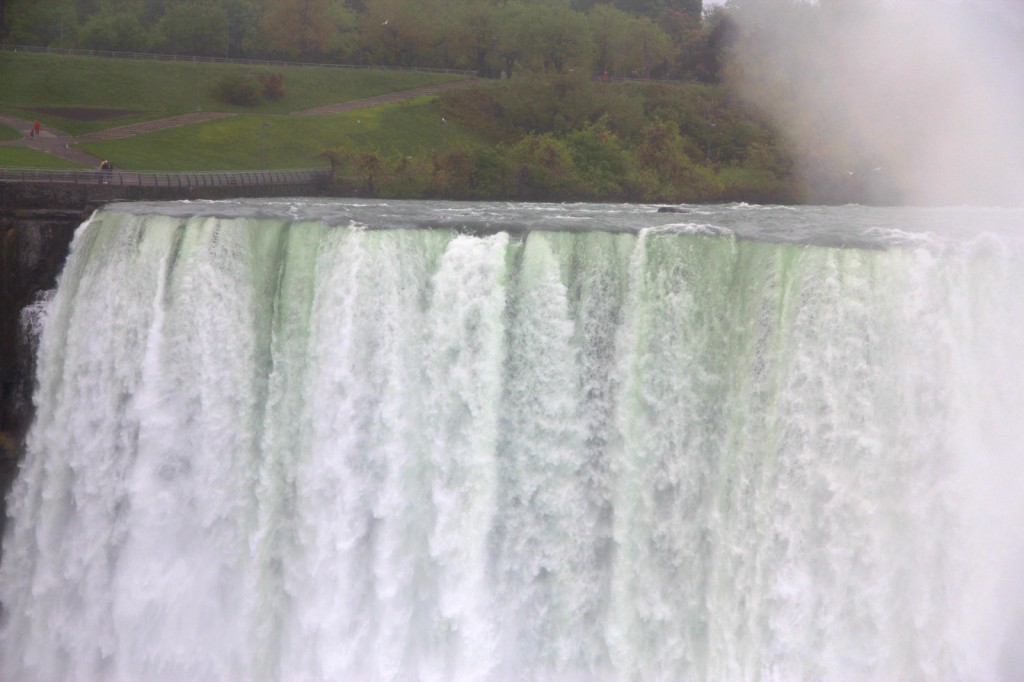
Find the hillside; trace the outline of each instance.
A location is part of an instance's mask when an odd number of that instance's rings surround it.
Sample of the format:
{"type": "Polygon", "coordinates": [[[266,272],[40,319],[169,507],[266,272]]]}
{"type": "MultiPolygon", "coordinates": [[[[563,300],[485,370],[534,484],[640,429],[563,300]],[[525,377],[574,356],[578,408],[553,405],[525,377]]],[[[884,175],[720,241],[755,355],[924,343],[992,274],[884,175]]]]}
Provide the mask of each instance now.
{"type": "MultiPolygon", "coordinates": [[[[731,101],[723,87],[698,83],[606,82],[575,75],[526,77],[504,80],[481,80],[465,89],[382,104],[372,100],[360,108],[333,114],[294,115],[312,108],[375,97],[384,93],[419,94],[418,88],[445,83],[459,76],[409,71],[305,67],[280,68],[280,97],[259,94],[249,106],[230,103],[221,91],[224,83],[258,83],[267,70],[243,65],[144,61],[0,52],[0,113],[43,122],[44,128],[74,135],[67,144],[124,169],[158,171],[251,170],[326,166],[332,158],[341,190],[390,196],[544,200],[709,201],[792,201],[798,198],[789,178],[791,165],[772,130],[731,101]],[[198,110],[229,116],[149,131],[166,119],[198,110]],[[131,126],[122,139],[104,139],[100,131],[131,126]],[[143,87],[142,83],[163,83],[161,88],[143,87]]],[[[61,161],[7,143],[0,143],[0,166],[60,167],[61,161]]]]}

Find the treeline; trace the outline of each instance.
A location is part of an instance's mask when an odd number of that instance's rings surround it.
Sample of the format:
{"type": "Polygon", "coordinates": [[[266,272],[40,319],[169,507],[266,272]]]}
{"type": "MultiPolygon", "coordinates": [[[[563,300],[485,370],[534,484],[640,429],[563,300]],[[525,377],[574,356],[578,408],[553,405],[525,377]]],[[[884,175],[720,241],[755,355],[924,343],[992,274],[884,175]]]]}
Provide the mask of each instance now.
{"type": "Polygon", "coordinates": [[[713,18],[704,18],[702,0],[617,0],[600,3],[587,0],[48,0],[0,0],[0,40],[13,44],[231,57],[297,59],[339,63],[467,69],[490,77],[512,76],[522,70],[539,73],[585,72],[594,76],[716,81],[721,67],[722,41],[713,18]]]}
{"type": "Polygon", "coordinates": [[[696,202],[740,200],[771,203],[799,201],[801,197],[792,182],[792,164],[773,132],[729,103],[722,87],[706,85],[669,86],[635,83],[607,84],[565,75],[446,93],[440,102],[445,119],[469,127],[491,144],[443,150],[412,156],[361,149],[335,149],[324,154],[331,160],[336,181],[345,191],[397,198],[440,197],[462,199],[568,200],[696,202]]]}

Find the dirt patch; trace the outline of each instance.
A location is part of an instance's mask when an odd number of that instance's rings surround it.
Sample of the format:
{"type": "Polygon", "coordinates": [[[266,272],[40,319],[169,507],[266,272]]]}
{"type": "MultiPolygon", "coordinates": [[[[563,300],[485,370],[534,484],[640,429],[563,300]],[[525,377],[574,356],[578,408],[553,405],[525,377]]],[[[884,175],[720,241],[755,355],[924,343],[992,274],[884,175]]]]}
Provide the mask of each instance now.
{"type": "Polygon", "coordinates": [[[142,111],[96,108],[80,108],[69,107],[65,108],[38,108],[29,110],[34,113],[79,121],[102,121],[113,120],[130,117],[143,113],[142,111]]]}

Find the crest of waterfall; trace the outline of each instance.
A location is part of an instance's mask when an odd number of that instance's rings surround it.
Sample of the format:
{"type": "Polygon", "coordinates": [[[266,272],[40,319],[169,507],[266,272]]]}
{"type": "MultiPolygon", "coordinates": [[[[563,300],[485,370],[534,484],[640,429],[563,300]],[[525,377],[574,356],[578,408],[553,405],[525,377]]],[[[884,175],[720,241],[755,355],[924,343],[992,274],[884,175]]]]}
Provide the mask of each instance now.
{"type": "MultiPolygon", "coordinates": [[[[172,211],[102,210],[78,231],[56,294],[44,305],[34,424],[13,491],[0,571],[0,678],[12,680],[319,680],[414,681],[1007,679],[1023,673],[1024,534],[1024,239],[986,230],[953,239],[921,234],[846,246],[819,240],[753,239],[725,228],[680,224],[610,230],[518,229],[464,230],[453,224],[375,230],[301,213],[234,216],[193,207],[172,211]]],[[[821,218],[796,212],[786,225],[821,218]]]]}

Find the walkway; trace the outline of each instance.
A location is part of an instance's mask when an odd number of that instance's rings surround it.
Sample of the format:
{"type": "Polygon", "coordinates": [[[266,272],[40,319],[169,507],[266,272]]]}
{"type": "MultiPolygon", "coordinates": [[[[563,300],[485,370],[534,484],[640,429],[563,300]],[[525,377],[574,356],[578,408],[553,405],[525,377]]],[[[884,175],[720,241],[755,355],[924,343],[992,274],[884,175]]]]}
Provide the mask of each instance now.
{"type": "MultiPolygon", "coordinates": [[[[34,137],[29,136],[34,122],[0,114],[0,123],[21,132],[25,137],[14,141],[0,142],[0,146],[22,147],[37,150],[87,167],[96,168],[101,163],[101,159],[72,147],[80,143],[120,139],[164,129],[206,122],[236,115],[232,113],[216,112],[198,112],[183,115],[131,124],[74,137],[57,130],[44,126],[39,135],[34,137]]],[[[325,115],[415,98],[473,85],[477,81],[468,79],[429,86],[295,112],[290,115],[325,115]]]]}
{"type": "Polygon", "coordinates": [[[83,135],[76,138],[76,143],[121,139],[149,132],[187,125],[206,122],[236,115],[232,113],[218,112],[196,112],[167,118],[152,120],[103,130],[83,135]]]}
{"type": "Polygon", "coordinates": [[[71,148],[79,140],[60,131],[43,126],[38,136],[30,137],[34,122],[9,116],[0,115],[0,123],[21,132],[24,137],[20,139],[0,143],[0,146],[22,147],[37,150],[84,166],[97,167],[102,160],[85,152],[71,148]]]}

